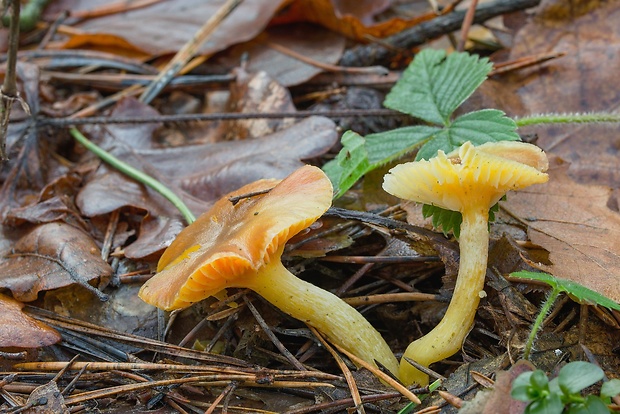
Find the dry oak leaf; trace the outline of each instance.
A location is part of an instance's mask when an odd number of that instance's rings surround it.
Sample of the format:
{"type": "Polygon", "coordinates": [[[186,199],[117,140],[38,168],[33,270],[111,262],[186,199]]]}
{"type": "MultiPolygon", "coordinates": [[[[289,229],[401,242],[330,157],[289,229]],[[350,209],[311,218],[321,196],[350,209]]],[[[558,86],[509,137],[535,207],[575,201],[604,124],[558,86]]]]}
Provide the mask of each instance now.
{"type": "Polygon", "coordinates": [[[99,297],[104,298],[103,294],[88,283],[95,281],[102,290],[109,281],[112,271],[111,267],[102,259],[99,248],[88,234],[77,228],[62,222],[53,222],[34,227],[14,243],[2,243],[13,247],[5,249],[0,256],[0,288],[10,290],[16,299],[26,302],[36,300],[39,292],[63,287],[77,283],[88,289],[99,297]]]}
{"type": "Polygon", "coordinates": [[[24,304],[4,294],[0,294],[0,348],[36,348],[51,345],[60,341],[61,337],[57,331],[27,315],[22,310],[24,304]]]}
{"type": "Polygon", "coordinates": [[[571,180],[567,174],[569,165],[555,159],[555,164],[549,171],[550,181],[544,185],[537,185],[511,195],[501,206],[510,214],[526,222],[529,228],[528,234],[531,241],[549,251],[550,265],[540,265],[541,269],[550,273],[557,277],[581,284],[620,303],[620,214],[608,208],[607,204],[612,192],[610,188],[600,186],[582,185],[571,180]]]}
{"type": "Polygon", "coordinates": [[[283,24],[297,22],[309,22],[318,24],[352,39],[368,43],[368,38],[381,38],[389,36],[428,20],[434,19],[438,15],[432,11],[412,18],[403,18],[397,17],[379,22],[373,22],[371,18],[389,4],[384,0],[378,1],[374,0],[366,1],[349,2],[329,0],[293,0],[272,20],[271,24],[283,24]],[[349,7],[344,7],[347,2],[349,7]]]}

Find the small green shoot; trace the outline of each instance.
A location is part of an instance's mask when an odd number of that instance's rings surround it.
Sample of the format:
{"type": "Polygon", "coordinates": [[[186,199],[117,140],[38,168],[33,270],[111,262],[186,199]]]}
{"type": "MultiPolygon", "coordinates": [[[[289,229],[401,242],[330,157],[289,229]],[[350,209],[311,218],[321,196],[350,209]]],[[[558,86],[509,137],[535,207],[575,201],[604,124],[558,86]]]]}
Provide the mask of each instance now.
{"type": "MultiPolygon", "coordinates": [[[[442,380],[438,379],[428,385],[429,394],[423,394],[419,396],[422,401],[431,393],[439,388],[442,384],[442,380]]],[[[397,412],[397,414],[408,414],[412,412],[416,408],[417,404],[411,402],[407,404],[407,405],[397,412]]]]}
{"type": "Polygon", "coordinates": [[[512,277],[539,281],[547,284],[552,288],[538,315],[533,325],[524,350],[524,359],[528,359],[537,333],[540,328],[545,317],[548,314],[560,293],[565,293],[571,296],[578,302],[583,304],[598,305],[611,309],[620,310],[620,305],[614,301],[580,284],[571,281],[559,279],[549,274],[526,271],[519,271],[511,274],[512,277]]]}
{"type": "Polygon", "coordinates": [[[195,217],[185,204],[174,192],[157,180],[143,172],[120,160],[89,140],[76,128],[71,128],[70,132],[73,138],[104,161],[121,172],[141,183],[146,185],[158,192],[172,203],[181,213],[188,224],[195,222],[195,217]]]}
{"type": "Polygon", "coordinates": [[[529,402],[524,412],[526,414],[607,414],[611,411],[607,406],[610,402],[610,398],[620,394],[620,380],[614,379],[603,384],[600,395],[589,395],[585,397],[581,395],[581,391],[603,379],[605,374],[599,367],[588,362],[576,361],[568,364],[561,368],[557,377],[550,380],[542,370],[526,372],[518,376],[513,382],[511,396],[515,399],[520,401],[529,402]]]}

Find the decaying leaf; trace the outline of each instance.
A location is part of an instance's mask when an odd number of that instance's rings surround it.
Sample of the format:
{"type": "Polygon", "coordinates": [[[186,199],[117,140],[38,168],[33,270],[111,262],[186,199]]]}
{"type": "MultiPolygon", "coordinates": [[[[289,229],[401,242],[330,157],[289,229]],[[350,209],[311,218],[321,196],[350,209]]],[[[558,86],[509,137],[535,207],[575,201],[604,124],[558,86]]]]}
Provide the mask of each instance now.
{"type": "MultiPolygon", "coordinates": [[[[235,82],[231,85],[231,91],[227,105],[227,111],[242,113],[275,113],[292,112],[296,110],[289,91],[270,77],[266,72],[249,73],[240,67],[233,71],[236,76],[235,82]]],[[[295,119],[266,119],[245,119],[226,121],[222,121],[219,127],[219,135],[225,140],[241,140],[251,138],[256,138],[268,135],[291,126],[295,123],[295,119]]]]}
{"type": "Polygon", "coordinates": [[[70,412],[65,403],[64,398],[55,381],[51,381],[46,384],[39,386],[32,391],[27,401],[26,405],[32,405],[28,410],[24,411],[25,414],[69,414],[70,412]]]}
{"type": "Polygon", "coordinates": [[[35,348],[47,346],[59,342],[62,338],[57,331],[25,314],[22,310],[24,304],[3,294],[0,294],[0,348],[35,348]]]}
{"type": "MultiPolygon", "coordinates": [[[[262,138],[162,149],[151,149],[151,133],[139,126],[109,126],[102,146],[122,160],[158,179],[179,195],[197,216],[223,195],[250,182],[264,178],[283,178],[304,164],[299,160],[316,157],[324,153],[336,143],[337,135],[334,122],[324,117],[311,117],[283,130],[262,138]]],[[[125,256],[133,258],[144,257],[159,251],[166,247],[184,226],[181,216],[175,208],[159,194],[116,171],[103,163],[94,175],[87,179],[75,202],[84,215],[91,217],[109,213],[123,207],[134,207],[148,212],[148,216],[143,221],[138,240],[125,249],[125,256]]],[[[127,115],[122,111],[130,107],[132,114],[140,113],[135,100],[125,100],[113,114],[117,116],[127,115]]],[[[150,113],[153,109],[143,109],[150,113]]]]}
{"type": "Polygon", "coordinates": [[[545,185],[535,186],[510,196],[503,206],[510,214],[523,220],[529,227],[528,234],[532,242],[541,246],[549,251],[550,265],[541,264],[540,268],[559,278],[575,281],[620,303],[620,214],[606,207],[612,190],[602,186],[590,186],[579,184],[570,179],[567,174],[568,165],[557,165],[556,159],[556,165],[549,170],[550,180],[545,185]]]}
{"type": "MultiPolygon", "coordinates": [[[[87,20],[76,25],[81,32],[66,42],[64,46],[70,48],[89,46],[101,49],[106,47],[145,52],[151,55],[159,55],[169,53],[176,53],[223,4],[224,0],[212,1],[192,0],[182,1],[162,1],[142,8],[87,20]]],[[[199,54],[212,54],[233,44],[249,40],[262,31],[280,5],[281,1],[245,0],[220,24],[207,43],[200,48],[199,54]]],[[[101,2],[90,0],[65,0],[52,2],[45,14],[53,20],[64,10],[79,11],[88,10],[101,6],[101,2]]]]}
{"type": "Polygon", "coordinates": [[[436,17],[436,13],[431,12],[410,18],[394,18],[380,22],[373,22],[373,16],[385,8],[389,2],[383,1],[359,1],[355,2],[347,1],[321,0],[293,0],[273,21],[277,23],[308,22],[316,23],[356,40],[367,42],[369,37],[382,38],[399,32],[407,28],[436,17]]]}
{"type": "Polygon", "coordinates": [[[112,272],[110,266],[102,260],[100,250],[88,234],[70,225],[60,222],[53,222],[34,227],[13,243],[2,243],[9,246],[0,254],[0,288],[10,290],[16,299],[26,302],[35,300],[40,291],[55,289],[77,283],[85,287],[95,294],[103,298],[103,294],[88,283],[96,283],[101,290],[107,285],[112,272]]]}
{"type": "Polygon", "coordinates": [[[336,64],[344,52],[345,38],[335,32],[312,25],[300,24],[271,27],[251,41],[234,46],[220,56],[217,61],[227,66],[233,67],[239,64],[242,54],[247,53],[248,59],[247,68],[248,72],[257,72],[264,71],[280,84],[287,87],[300,84],[320,73],[322,69],[302,62],[270,47],[268,43],[273,43],[318,62],[330,64],[336,64]]]}
{"type": "MultiPolygon", "coordinates": [[[[541,53],[564,53],[562,57],[532,68],[517,71],[504,80],[504,86],[515,90],[522,100],[525,111],[518,111],[518,115],[546,113],[585,113],[601,111],[616,112],[620,102],[620,95],[616,86],[620,83],[619,72],[608,69],[620,67],[620,21],[619,4],[615,2],[566,2],[561,0],[543,1],[535,16],[517,33],[511,53],[510,60],[541,53]]],[[[536,133],[539,137],[537,144],[547,151],[551,151],[571,163],[569,174],[580,182],[620,187],[620,170],[617,163],[620,155],[618,134],[615,129],[605,125],[584,125],[566,124],[564,125],[540,126],[524,129],[522,133],[536,133]]]]}

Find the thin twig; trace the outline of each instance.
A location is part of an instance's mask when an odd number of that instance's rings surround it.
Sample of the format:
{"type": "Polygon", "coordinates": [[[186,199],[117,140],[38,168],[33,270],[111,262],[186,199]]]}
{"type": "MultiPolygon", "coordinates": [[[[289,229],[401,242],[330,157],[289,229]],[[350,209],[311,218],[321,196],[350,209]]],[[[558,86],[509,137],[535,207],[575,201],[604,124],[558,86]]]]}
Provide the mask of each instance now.
{"type": "Polygon", "coordinates": [[[152,83],[148,86],[140,97],[140,101],[147,104],[151,102],[170,81],[174,76],[180,72],[188,61],[197,53],[198,49],[211,35],[219,25],[243,0],[227,0],[217,11],[198,31],[189,42],[184,45],[171,60],[152,83]]]}
{"type": "Polygon", "coordinates": [[[267,324],[258,311],[251,302],[245,295],[243,298],[247,306],[262,329],[271,341],[293,366],[301,371],[306,371],[307,369],[304,365],[299,362],[281,342],[275,335],[271,330],[267,324]]]}
{"type": "Polygon", "coordinates": [[[309,328],[318,339],[324,347],[334,358],[339,367],[343,373],[348,386],[349,386],[356,411],[360,414],[365,414],[365,411],[357,385],[350,370],[346,365],[344,361],[340,356],[330,345],[321,334],[320,332],[313,327],[308,325],[309,328]]]}
{"type": "MultiPolygon", "coordinates": [[[[11,17],[9,32],[9,42],[7,56],[6,70],[2,88],[0,91],[0,161],[4,161],[8,160],[8,156],[6,152],[6,141],[8,134],[8,129],[11,110],[13,104],[16,100],[20,102],[25,112],[29,113],[29,108],[25,101],[18,95],[16,80],[17,79],[16,70],[17,54],[19,46],[20,22],[20,0],[11,0],[11,17]]],[[[9,2],[3,2],[5,5],[9,2]]]]}
{"type": "Polygon", "coordinates": [[[464,51],[465,46],[468,36],[474,17],[477,5],[478,5],[478,0],[472,0],[465,15],[462,26],[461,31],[459,42],[456,50],[460,52],[464,51]]]}
{"type": "MultiPolygon", "coordinates": [[[[358,117],[383,116],[398,116],[403,117],[402,113],[386,109],[351,109],[349,110],[321,111],[319,112],[307,110],[291,112],[267,113],[263,112],[237,113],[230,112],[220,113],[187,114],[151,116],[132,116],[110,117],[105,116],[93,117],[83,117],[76,115],[69,118],[39,118],[37,124],[40,126],[51,126],[58,127],[75,126],[89,124],[120,124],[129,123],[136,124],[145,123],[178,122],[210,121],[248,119],[272,119],[295,118],[306,118],[316,116],[323,116],[331,118],[358,117]]],[[[126,90],[116,95],[127,96],[126,90]]],[[[92,113],[95,111],[89,110],[88,112],[92,113]]],[[[136,91],[131,91],[132,95],[136,91]]]]}

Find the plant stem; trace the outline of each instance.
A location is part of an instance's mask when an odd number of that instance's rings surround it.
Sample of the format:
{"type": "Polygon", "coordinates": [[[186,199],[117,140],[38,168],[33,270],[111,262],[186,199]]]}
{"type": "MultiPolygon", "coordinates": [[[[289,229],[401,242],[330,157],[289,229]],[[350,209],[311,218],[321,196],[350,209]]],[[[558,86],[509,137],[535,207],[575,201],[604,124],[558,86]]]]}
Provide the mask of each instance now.
{"type": "Polygon", "coordinates": [[[170,201],[180,212],[188,224],[195,222],[195,217],[182,200],[172,191],[160,182],[143,172],[120,160],[89,140],[76,128],[71,128],[70,133],[76,140],[104,161],[121,172],[143,184],[147,185],[170,201]]]}
{"type": "Polygon", "coordinates": [[[561,291],[561,290],[554,286],[550,293],[545,302],[541,308],[539,313],[533,325],[524,349],[523,359],[528,360],[530,355],[534,340],[538,331],[541,327],[544,319],[551,309],[561,291]]]}
{"type": "Polygon", "coordinates": [[[518,127],[522,127],[531,125],[546,124],[579,123],[620,123],[620,114],[602,112],[604,113],[579,113],[557,114],[540,114],[530,115],[522,118],[514,119],[518,127]]]}

